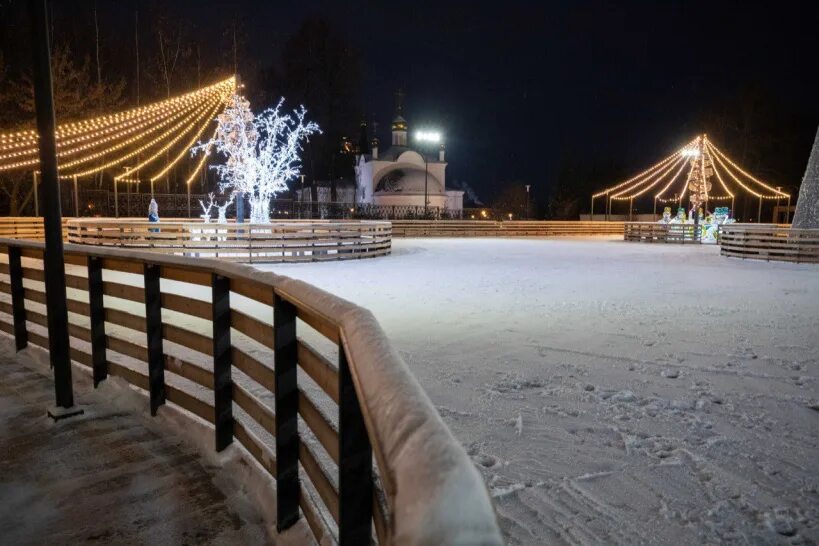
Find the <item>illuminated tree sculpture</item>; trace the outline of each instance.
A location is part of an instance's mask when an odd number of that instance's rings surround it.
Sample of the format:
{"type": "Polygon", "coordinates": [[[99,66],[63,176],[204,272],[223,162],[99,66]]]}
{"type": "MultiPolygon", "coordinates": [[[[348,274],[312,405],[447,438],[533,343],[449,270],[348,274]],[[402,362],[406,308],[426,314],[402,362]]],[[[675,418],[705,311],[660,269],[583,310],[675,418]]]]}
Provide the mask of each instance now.
{"type": "Polygon", "coordinates": [[[234,94],[223,113],[216,118],[217,128],[215,138],[193,148],[193,152],[207,150],[212,146],[227,158],[224,164],[211,166],[221,177],[220,192],[226,194],[247,194],[249,198],[251,223],[270,223],[270,201],[278,193],[286,189],[288,181],[296,179],[299,175],[301,166],[299,156],[302,149],[301,141],[314,133],[321,131],[315,122],[305,122],[306,109],[302,106],[291,114],[282,113],[283,98],[277,105],[254,116],[247,100],[234,94]]]}

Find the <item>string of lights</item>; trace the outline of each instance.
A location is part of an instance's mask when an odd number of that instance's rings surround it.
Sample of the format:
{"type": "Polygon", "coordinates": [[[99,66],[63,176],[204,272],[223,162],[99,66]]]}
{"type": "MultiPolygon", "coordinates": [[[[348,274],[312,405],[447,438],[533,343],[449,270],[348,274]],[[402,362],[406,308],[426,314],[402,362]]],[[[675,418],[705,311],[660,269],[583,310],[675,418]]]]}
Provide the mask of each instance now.
{"type": "MultiPolygon", "coordinates": [[[[666,164],[674,159],[680,151],[678,151],[633,177],[612,187],[597,193],[592,196],[594,198],[609,194],[631,183],[651,174],[662,167],[666,164]]],[[[691,143],[687,144],[686,147],[691,145],[696,140],[691,143]]]]}
{"type": "MultiPolygon", "coordinates": [[[[221,102],[217,101],[215,107],[202,113],[182,131],[156,151],[155,153],[139,163],[135,166],[128,168],[125,172],[118,176],[114,177],[114,180],[119,181],[128,177],[133,173],[141,169],[145,166],[153,162],[166,152],[195,127],[204,119],[208,121],[213,118],[221,106],[221,102]]],[[[121,164],[121,161],[116,162],[121,164]]]]}
{"type": "Polygon", "coordinates": [[[710,141],[706,141],[706,145],[711,149],[717,153],[717,155],[729,163],[732,167],[752,181],[758,184],[768,190],[774,193],[774,195],[767,196],[763,195],[762,198],[777,198],[790,197],[790,195],[774,188],[757,179],[745,171],[735,163],[726,155],[713,145],[710,141]]]}
{"type": "Polygon", "coordinates": [[[685,160],[685,156],[680,155],[683,159],[683,163],[679,170],[675,175],[661,191],[655,195],[655,199],[659,200],[666,191],[670,188],[680,175],[686,166],[685,160]]]}
{"type": "MultiPolygon", "coordinates": [[[[181,110],[170,115],[164,115],[152,117],[130,130],[126,130],[92,142],[87,142],[80,146],[65,150],[58,150],[57,157],[62,158],[69,157],[78,153],[97,148],[108,142],[118,140],[132,135],[132,138],[125,139],[112,146],[91,155],[86,154],[83,158],[69,162],[61,163],[60,167],[64,169],[107,155],[149,137],[157,131],[176,121],[182,116],[188,116],[203,106],[198,104],[198,108],[190,110],[181,110]],[[136,135],[131,134],[140,128],[146,129],[136,135]]],[[[24,160],[19,160],[13,163],[0,164],[0,170],[9,170],[24,167],[39,165],[38,153],[34,153],[32,158],[24,160]]]]}
{"type": "Polygon", "coordinates": [[[634,177],[592,195],[592,206],[595,198],[606,196],[609,202],[631,200],[641,197],[653,188],[665,184],[653,197],[657,203],[670,203],[677,202],[681,204],[688,193],[692,202],[702,202],[732,200],[736,197],[736,192],[729,187],[727,180],[732,180],[736,187],[760,199],[774,199],[789,198],[788,194],[771,186],[749,174],[709,141],[705,135],[700,135],[671,155],[634,177]],[[709,178],[715,176],[724,193],[717,195],[711,195],[709,178]],[[673,198],[667,197],[668,193],[682,180],[681,176],[688,166],[688,173],[680,190],[675,193],[673,198]],[[669,178],[670,173],[676,168],[680,168],[669,178]]]}
{"type": "Polygon", "coordinates": [[[150,177],[150,181],[155,181],[163,176],[177,163],[184,157],[190,155],[190,149],[199,141],[200,141],[203,134],[207,129],[209,124],[222,105],[220,103],[212,112],[211,116],[205,120],[205,122],[193,136],[190,140],[181,150],[177,156],[160,171],[150,177]]]}
{"type": "MultiPolygon", "coordinates": [[[[208,146],[194,169],[186,181],[186,185],[190,185],[200,173],[207,161],[207,159],[210,153],[210,146],[208,146]]],[[[216,137],[218,130],[218,126],[214,131],[209,141],[213,141],[216,137]]]]}
{"type": "MultiPolygon", "coordinates": [[[[225,101],[235,89],[235,79],[231,77],[215,84],[184,95],[128,111],[70,124],[58,128],[57,135],[74,135],[57,141],[59,159],[82,153],[82,157],[60,164],[62,178],[93,174],[131,158],[170,136],[198,113],[206,110],[221,101],[225,101]],[[79,172],[65,174],[65,170],[91,161],[109,156],[117,151],[131,146],[139,146],[130,153],[97,167],[79,172]],[[170,129],[165,131],[157,138],[150,137],[175,122],[170,129]],[[142,143],[148,139],[152,139],[146,144],[142,143]]],[[[29,131],[0,135],[0,171],[8,170],[36,168],[39,164],[36,133],[29,131]],[[29,148],[20,149],[20,138],[29,148]],[[15,151],[7,151],[15,147],[15,151]]]]}
{"type": "MultiPolygon", "coordinates": [[[[71,173],[64,173],[65,170],[82,163],[102,158],[106,155],[104,151],[94,153],[64,165],[60,165],[60,169],[65,175],[81,177],[90,175],[115,166],[140,154],[160,143],[181,130],[187,132],[204,115],[205,115],[214,104],[207,104],[193,112],[159,135],[147,142],[125,154],[102,164],[82,171],[71,173]]],[[[143,139],[140,137],[133,137],[133,142],[129,142],[129,145],[143,139]]],[[[213,102],[218,105],[218,100],[213,102]]]]}
{"type": "Polygon", "coordinates": [[[670,172],[682,162],[685,167],[685,159],[679,152],[676,154],[676,160],[671,163],[666,169],[657,175],[655,179],[649,179],[634,186],[625,189],[609,197],[614,200],[628,200],[636,198],[645,193],[653,187],[660,183],[670,172]],[[623,194],[633,191],[640,185],[646,182],[650,182],[648,185],[635,193],[623,196],[623,194]]]}
{"type": "MultiPolygon", "coordinates": [[[[705,151],[708,155],[711,161],[711,163],[718,181],[726,192],[728,198],[734,198],[734,195],[729,189],[722,178],[717,168],[716,163],[713,158],[713,156],[708,147],[708,142],[706,141],[705,151]]],[[[711,199],[716,199],[715,197],[711,199]]]]}
{"type": "MultiPolygon", "coordinates": [[[[118,124],[136,117],[141,117],[156,110],[165,111],[181,105],[200,102],[215,94],[223,94],[226,89],[233,90],[235,86],[235,78],[231,77],[214,84],[189,93],[140,107],[116,113],[85,120],[59,125],[54,133],[58,139],[67,136],[97,129],[112,124],[118,124]]],[[[24,130],[12,133],[0,133],[0,151],[16,145],[36,145],[38,140],[36,130],[24,130]]]]}

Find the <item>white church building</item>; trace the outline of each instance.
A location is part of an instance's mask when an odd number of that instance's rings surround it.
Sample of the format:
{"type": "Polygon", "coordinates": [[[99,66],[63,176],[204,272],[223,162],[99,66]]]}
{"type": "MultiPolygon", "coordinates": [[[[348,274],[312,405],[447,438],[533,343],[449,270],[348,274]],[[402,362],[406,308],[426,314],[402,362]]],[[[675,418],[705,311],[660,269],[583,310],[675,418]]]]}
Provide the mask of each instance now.
{"type": "Polygon", "coordinates": [[[408,142],[408,125],[402,114],[399,102],[398,113],[392,123],[392,142],[390,147],[382,151],[377,138],[371,139],[368,153],[362,153],[358,156],[355,168],[356,178],[356,202],[363,204],[372,204],[378,206],[403,206],[424,207],[426,197],[427,207],[459,211],[463,209],[463,191],[446,189],[445,176],[446,165],[444,144],[433,155],[412,148],[408,142]]]}

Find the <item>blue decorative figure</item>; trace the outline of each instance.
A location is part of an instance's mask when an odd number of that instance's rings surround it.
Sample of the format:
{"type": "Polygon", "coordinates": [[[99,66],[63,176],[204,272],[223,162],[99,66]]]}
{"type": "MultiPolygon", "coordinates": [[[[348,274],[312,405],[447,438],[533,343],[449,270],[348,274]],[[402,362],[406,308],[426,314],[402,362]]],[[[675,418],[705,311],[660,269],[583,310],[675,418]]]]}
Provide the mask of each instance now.
{"type": "MultiPolygon", "coordinates": [[[[149,205],[148,217],[148,221],[152,223],[159,223],[158,209],[158,205],[155,200],[152,198],[149,205]]],[[[150,228],[149,232],[155,233],[159,232],[159,228],[150,228]]]]}

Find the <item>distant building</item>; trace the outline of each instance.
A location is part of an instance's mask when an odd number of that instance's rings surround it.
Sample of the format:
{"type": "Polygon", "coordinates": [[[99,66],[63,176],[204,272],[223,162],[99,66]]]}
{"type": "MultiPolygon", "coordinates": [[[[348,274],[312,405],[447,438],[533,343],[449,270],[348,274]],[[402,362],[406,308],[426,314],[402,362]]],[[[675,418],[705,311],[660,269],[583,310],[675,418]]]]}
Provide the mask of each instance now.
{"type": "Polygon", "coordinates": [[[362,123],[362,133],[358,144],[355,171],[357,181],[356,188],[356,203],[371,204],[382,206],[407,206],[424,207],[425,177],[427,182],[427,206],[457,211],[463,210],[463,190],[446,190],[445,177],[446,164],[445,157],[445,149],[442,144],[436,154],[431,154],[411,148],[408,143],[408,125],[402,114],[402,108],[399,101],[397,112],[391,126],[392,132],[392,144],[385,150],[381,150],[377,138],[367,139],[366,125],[362,123]]]}

